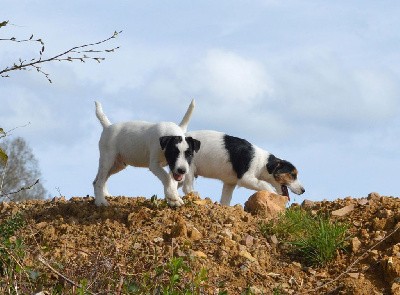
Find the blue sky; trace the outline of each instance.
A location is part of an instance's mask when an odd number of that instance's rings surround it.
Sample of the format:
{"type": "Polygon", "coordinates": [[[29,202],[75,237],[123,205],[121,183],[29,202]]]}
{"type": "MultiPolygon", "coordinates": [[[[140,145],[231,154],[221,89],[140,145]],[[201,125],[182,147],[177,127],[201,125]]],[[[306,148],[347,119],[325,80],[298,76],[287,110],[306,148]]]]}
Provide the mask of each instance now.
{"type": "MultiPolygon", "coordinates": [[[[43,66],[43,70],[49,73],[53,84],[34,71],[14,72],[11,77],[0,79],[0,125],[6,130],[31,122],[29,126],[15,130],[12,136],[22,136],[27,140],[39,161],[44,185],[51,195],[82,196],[93,194],[92,183],[97,170],[98,158],[97,142],[102,129],[94,114],[94,99],[102,102],[104,110],[112,122],[129,120],[166,121],[179,122],[192,98],[196,99],[197,104],[189,129],[213,129],[244,138],[284,159],[291,161],[299,169],[299,176],[307,191],[301,197],[292,195],[292,200],[300,202],[305,198],[315,200],[343,198],[347,196],[362,197],[373,191],[386,195],[399,196],[398,177],[400,142],[400,45],[399,26],[400,2],[388,1],[160,1],[63,1],[18,1],[2,0],[1,20],[9,20],[11,25],[0,30],[0,38],[9,37],[29,38],[32,33],[46,42],[45,56],[50,56],[73,46],[105,39],[116,30],[123,30],[122,34],[101,48],[120,46],[119,51],[107,55],[103,63],[54,63],[43,66]]],[[[162,195],[162,184],[146,169],[131,167],[109,179],[109,190],[114,195],[142,196],[162,195]]],[[[34,45],[1,42],[0,69],[4,68],[21,58],[36,57],[40,48],[34,45]]],[[[201,196],[219,200],[222,185],[219,181],[199,178],[195,185],[201,196]]],[[[232,203],[243,203],[253,192],[240,187],[234,193],[232,203]]]]}

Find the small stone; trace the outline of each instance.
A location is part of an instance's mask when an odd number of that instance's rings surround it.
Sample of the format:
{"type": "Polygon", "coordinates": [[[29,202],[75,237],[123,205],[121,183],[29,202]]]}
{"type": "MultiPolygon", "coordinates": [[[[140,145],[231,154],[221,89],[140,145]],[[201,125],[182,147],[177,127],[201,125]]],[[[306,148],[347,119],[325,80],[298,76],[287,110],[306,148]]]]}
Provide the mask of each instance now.
{"type": "Polygon", "coordinates": [[[65,196],[61,196],[59,197],[55,197],[50,201],[53,202],[66,202],[66,200],[65,196]]]}
{"type": "Polygon", "coordinates": [[[161,243],[165,240],[161,237],[157,237],[153,239],[153,242],[156,243],[161,243]]]}
{"type": "Polygon", "coordinates": [[[292,265],[296,267],[301,268],[301,264],[298,262],[293,262],[292,265]]]}
{"type": "Polygon", "coordinates": [[[306,199],[302,202],[301,207],[303,208],[307,210],[307,209],[311,209],[315,206],[315,202],[310,200],[306,200],[306,199]]]}
{"type": "Polygon", "coordinates": [[[244,242],[245,246],[249,248],[253,246],[254,242],[254,237],[250,235],[246,235],[245,239],[244,237],[244,242]]]}
{"type": "Polygon", "coordinates": [[[400,278],[400,259],[397,257],[387,257],[381,261],[381,265],[383,266],[384,276],[387,281],[389,283],[398,278],[400,278]]]}
{"type": "Polygon", "coordinates": [[[368,255],[368,256],[370,260],[371,261],[375,263],[377,262],[379,257],[379,253],[378,250],[371,250],[368,255]]]}
{"type": "Polygon", "coordinates": [[[394,282],[391,287],[391,290],[392,294],[396,295],[400,294],[400,282],[396,283],[398,282],[394,282]]]}
{"type": "Polygon", "coordinates": [[[309,267],[306,267],[305,270],[306,272],[314,276],[315,276],[317,272],[315,272],[317,271],[309,267]]]}
{"type": "Polygon", "coordinates": [[[203,206],[207,204],[208,203],[207,200],[203,200],[205,199],[201,200],[195,200],[194,202],[195,204],[203,206]]]}
{"type": "Polygon", "coordinates": [[[133,248],[135,250],[137,250],[141,248],[141,244],[139,243],[134,243],[133,248]]]}
{"type": "Polygon", "coordinates": [[[397,244],[393,246],[392,250],[392,254],[393,256],[399,253],[400,253],[400,243],[397,243],[397,244]]]}
{"type": "Polygon", "coordinates": [[[37,230],[38,229],[42,229],[46,227],[48,224],[46,221],[42,221],[44,222],[41,222],[37,224],[36,225],[37,230]]]}
{"type": "Polygon", "coordinates": [[[370,195],[369,193],[367,198],[368,200],[372,200],[376,201],[380,199],[381,197],[379,193],[375,192],[371,192],[370,195]]]}
{"type": "Polygon", "coordinates": [[[358,204],[362,206],[364,206],[368,204],[369,203],[368,199],[364,198],[362,198],[358,200],[358,204]]]}
{"type": "Polygon", "coordinates": [[[386,225],[387,221],[387,219],[383,219],[383,218],[381,219],[376,217],[373,219],[372,226],[375,231],[379,231],[384,229],[386,225]]]}
{"type": "Polygon", "coordinates": [[[282,276],[280,275],[282,274],[277,273],[270,272],[265,275],[275,278],[282,276]]]}
{"type": "Polygon", "coordinates": [[[276,244],[280,243],[279,242],[277,238],[276,235],[272,235],[270,238],[271,242],[276,245],[276,244]]]}
{"type": "Polygon", "coordinates": [[[184,219],[180,216],[177,216],[175,220],[175,224],[173,226],[171,230],[171,237],[175,237],[173,238],[180,237],[186,237],[188,236],[188,232],[186,223],[184,219]]]}
{"type": "Polygon", "coordinates": [[[248,289],[250,290],[250,294],[254,294],[256,295],[261,294],[265,294],[265,291],[260,288],[261,287],[252,286],[248,289]]]}
{"type": "Polygon", "coordinates": [[[268,219],[276,217],[279,213],[284,211],[286,207],[288,201],[287,197],[283,196],[273,193],[265,191],[259,191],[252,195],[245,203],[244,210],[254,215],[259,215],[268,219]]]}
{"type": "Polygon", "coordinates": [[[222,230],[221,235],[230,239],[232,239],[232,232],[227,228],[226,228],[222,230]]]}
{"type": "Polygon", "coordinates": [[[352,204],[347,206],[346,206],[340,209],[333,211],[332,210],[332,215],[335,216],[339,216],[339,217],[347,215],[349,213],[354,210],[354,204],[352,204]]]}
{"type": "Polygon", "coordinates": [[[247,251],[243,251],[243,250],[239,252],[239,255],[253,262],[257,260],[247,251]]]}
{"type": "Polygon", "coordinates": [[[188,234],[189,238],[195,241],[202,239],[203,236],[202,235],[199,230],[195,227],[192,227],[190,231],[188,231],[188,234]]]}
{"type": "Polygon", "coordinates": [[[351,241],[352,248],[352,252],[355,253],[357,253],[359,250],[361,245],[361,241],[356,237],[354,237],[351,241]]]}
{"type": "Polygon", "coordinates": [[[8,202],[2,202],[0,203],[1,211],[0,213],[4,213],[9,207],[10,206],[8,202]]]}
{"type": "Polygon", "coordinates": [[[360,275],[360,273],[356,272],[358,273],[348,273],[348,276],[355,279],[359,279],[360,275]]]}
{"type": "Polygon", "coordinates": [[[204,252],[200,251],[193,251],[192,254],[192,256],[202,258],[207,258],[207,256],[204,252]]]}

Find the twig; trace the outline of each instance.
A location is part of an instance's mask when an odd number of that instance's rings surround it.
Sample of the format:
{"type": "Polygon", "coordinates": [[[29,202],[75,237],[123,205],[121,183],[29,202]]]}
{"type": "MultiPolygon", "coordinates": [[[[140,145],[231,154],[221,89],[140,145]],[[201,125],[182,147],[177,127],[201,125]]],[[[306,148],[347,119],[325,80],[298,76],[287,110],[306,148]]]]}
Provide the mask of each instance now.
{"type": "MultiPolygon", "coordinates": [[[[23,272],[27,278],[28,282],[30,283],[31,281],[29,276],[25,270],[24,266],[23,265],[23,261],[21,262],[9,251],[10,250],[5,247],[0,245],[0,249],[5,250],[3,251],[7,252],[7,255],[12,258],[17,265],[23,270],[23,272]]],[[[16,279],[15,282],[17,281],[16,279]]]]}
{"type": "Polygon", "coordinates": [[[103,40],[97,42],[73,47],[61,53],[49,58],[43,59],[41,58],[45,48],[42,39],[32,40],[33,34],[30,39],[18,40],[14,38],[4,39],[0,39],[0,41],[29,42],[28,41],[36,42],[40,42],[42,46],[40,52],[39,51],[40,56],[38,59],[34,58],[29,61],[19,59],[19,63],[14,63],[12,67],[7,67],[0,71],[0,77],[10,77],[6,73],[11,71],[18,70],[25,70],[31,67],[35,69],[39,72],[45,75],[46,79],[51,83],[53,82],[49,78],[49,74],[42,71],[40,64],[52,61],[71,61],[78,60],[85,63],[85,60],[91,59],[96,61],[100,63],[102,61],[106,59],[102,57],[94,57],[88,56],[84,53],[96,53],[107,52],[105,53],[113,52],[120,47],[116,47],[111,49],[99,50],[82,50],[86,48],[102,44],[112,39],[114,39],[123,31],[115,31],[113,35],[103,40]],[[71,53],[72,54],[79,54],[80,56],[75,57],[67,55],[71,53]]]}
{"type": "Polygon", "coordinates": [[[29,121],[27,124],[19,126],[17,126],[7,131],[5,131],[1,128],[0,128],[1,130],[0,135],[0,139],[7,136],[12,135],[9,133],[19,128],[22,128],[27,126],[31,124],[29,121]]]}
{"type": "Polygon", "coordinates": [[[7,193],[2,193],[1,192],[0,197],[5,197],[9,199],[10,199],[9,196],[10,195],[16,194],[22,191],[31,189],[34,186],[39,182],[39,179],[37,179],[34,183],[28,186],[23,187],[16,191],[7,193]]]}
{"type": "MultiPolygon", "coordinates": [[[[53,272],[64,279],[66,281],[76,287],[81,288],[83,287],[79,284],[70,279],[55,269],[40,255],[38,257],[38,260],[53,272]]],[[[90,294],[96,295],[95,294],[89,290],[84,290],[87,292],[90,294]]]]}
{"type": "Polygon", "coordinates": [[[340,279],[343,276],[349,272],[353,267],[353,266],[366,256],[369,252],[380,244],[394,234],[398,229],[399,231],[400,226],[397,226],[394,230],[383,239],[379,241],[367,250],[361,255],[351,264],[347,268],[344,272],[340,274],[335,278],[316,288],[306,292],[308,293],[309,292],[315,292],[327,286],[328,285],[333,283],[340,279]]]}

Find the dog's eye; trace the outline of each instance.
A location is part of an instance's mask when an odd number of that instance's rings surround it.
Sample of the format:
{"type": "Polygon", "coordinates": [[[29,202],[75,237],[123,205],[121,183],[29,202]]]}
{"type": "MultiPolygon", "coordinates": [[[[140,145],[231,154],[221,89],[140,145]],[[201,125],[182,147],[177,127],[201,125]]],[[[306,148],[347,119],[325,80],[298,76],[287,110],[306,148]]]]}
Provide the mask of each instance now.
{"type": "Polygon", "coordinates": [[[294,179],[298,178],[297,177],[297,174],[295,173],[290,173],[291,177],[294,179]]]}
{"type": "Polygon", "coordinates": [[[190,150],[186,150],[185,152],[185,156],[188,157],[193,156],[193,152],[190,150]]]}

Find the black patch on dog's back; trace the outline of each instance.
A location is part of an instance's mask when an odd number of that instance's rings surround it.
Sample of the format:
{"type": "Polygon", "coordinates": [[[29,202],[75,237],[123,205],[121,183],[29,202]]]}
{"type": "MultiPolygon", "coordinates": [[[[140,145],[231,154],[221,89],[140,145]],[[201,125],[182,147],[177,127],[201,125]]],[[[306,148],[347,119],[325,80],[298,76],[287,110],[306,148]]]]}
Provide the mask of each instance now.
{"type": "Polygon", "coordinates": [[[225,148],[228,152],[230,161],[232,164],[233,168],[237,175],[239,179],[249,170],[251,161],[254,157],[255,152],[252,144],[247,141],[243,139],[227,135],[224,135],[224,144],[225,148]]]}

